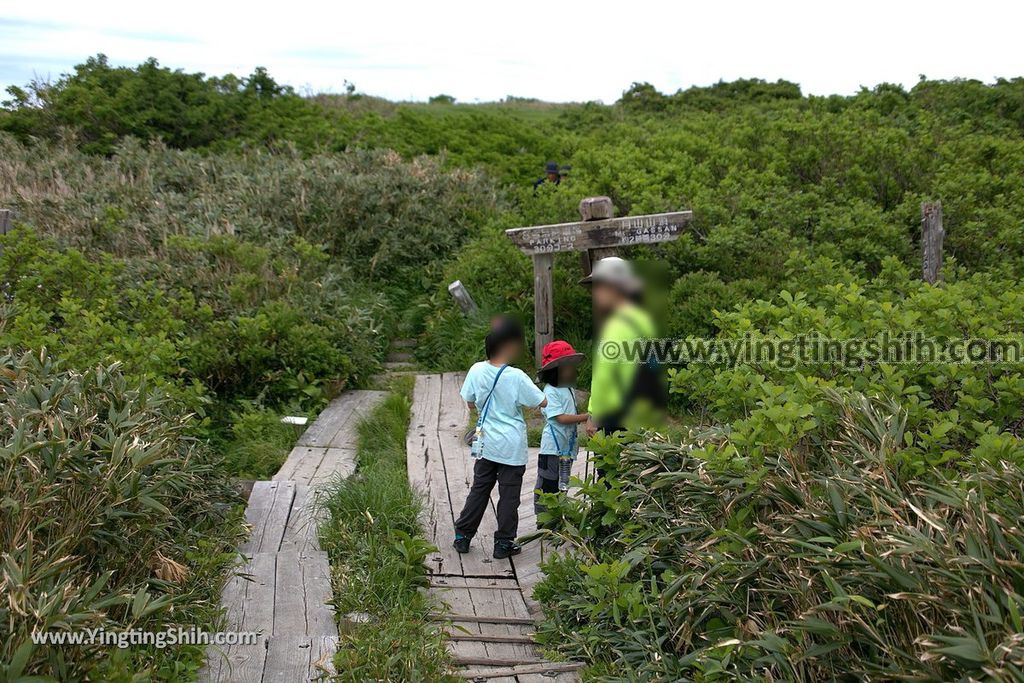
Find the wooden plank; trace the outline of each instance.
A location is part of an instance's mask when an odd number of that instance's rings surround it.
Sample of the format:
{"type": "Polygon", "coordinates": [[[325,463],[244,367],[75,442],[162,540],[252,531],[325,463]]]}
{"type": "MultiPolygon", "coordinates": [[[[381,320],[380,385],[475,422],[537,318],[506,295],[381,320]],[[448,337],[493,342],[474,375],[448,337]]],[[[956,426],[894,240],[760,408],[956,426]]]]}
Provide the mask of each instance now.
{"type": "Polygon", "coordinates": [[[309,681],[313,678],[311,668],[312,640],[300,632],[289,634],[275,635],[270,639],[264,671],[260,680],[264,683],[293,683],[297,681],[309,681]]]}
{"type": "Polygon", "coordinates": [[[455,672],[456,676],[468,679],[490,679],[512,675],[551,674],[563,672],[573,672],[583,668],[584,664],[576,662],[544,662],[537,663],[512,665],[498,669],[471,669],[455,672]]]}
{"type": "Polygon", "coordinates": [[[294,551],[302,553],[319,551],[319,526],[325,513],[318,505],[316,498],[318,494],[307,485],[301,484],[296,484],[294,497],[290,514],[283,538],[279,549],[284,552],[294,551]]]}
{"type": "Polygon", "coordinates": [[[252,556],[251,579],[245,583],[242,618],[235,627],[229,627],[228,630],[261,632],[263,636],[257,644],[237,645],[230,646],[221,664],[217,680],[224,681],[261,681],[266,661],[268,640],[273,628],[274,593],[276,566],[276,555],[272,553],[259,553],[252,556]]]}
{"type": "Polygon", "coordinates": [[[524,617],[511,617],[496,615],[483,615],[469,614],[447,613],[445,614],[433,614],[429,617],[434,621],[444,621],[474,623],[487,623],[534,626],[535,622],[532,618],[524,617]]]}
{"type": "Polygon", "coordinates": [[[351,447],[332,447],[325,449],[324,455],[310,481],[312,486],[319,487],[330,483],[339,478],[346,478],[354,473],[356,469],[356,456],[355,441],[351,441],[351,447]]]}
{"type": "Polygon", "coordinates": [[[358,399],[357,392],[345,392],[330,402],[317,418],[305,431],[296,442],[296,446],[327,447],[331,439],[351,416],[351,409],[358,399]]]}
{"type": "Polygon", "coordinates": [[[306,633],[316,638],[337,637],[338,633],[333,610],[329,604],[333,597],[331,582],[329,560],[326,553],[321,552],[313,555],[299,556],[303,581],[306,621],[306,633]]]}
{"type": "MultiPolygon", "coordinates": [[[[460,655],[456,654],[453,658],[456,664],[462,666],[474,665],[500,667],[513,667],[521,665],[533,665],[551,664],[545,660],[538,659],[527,661],[516,659],[493,658],[485,657],[478,657],[467,655],[460,655]]],[[[504,675],[508,675],[507,671],[504,675]]]]}
{"type": "Polygon", "coordinates": [[[302,446],[295,446],[290,452],[284,463],[272,479],[276,481],[293,480],[300,484],[310,484],[328,449],[320,447],[302,446]]]}
{"type": "Polygon", "coordinates": [[[496,635],[470,634],[462,634],[456,633],[447,635],[448,639],[454,641],[469,641],[489,643],[502,643],[525,644],[531,645],[535,644],[534,638],[530,635],[518,635],[514,634],[496,635]]]}
{"type": "Polygon", "coordinates": [[[535,359],[541,359],[543,347],[553,340],[553,254],[549,253],[533,253],[534,294],[535,348],[535,359]]]}
{"type": "Polygon", "coordinates": [[[676,239],[693,219],[692,210],[666,213],[567,223],[506,230],[506,234],[513,243],[526,254],[550,253],[663,242],[676,239]]]}
{"type": "Polygon", "coordinates": [[[926,283],[934,284],[942,279],[941,271],[943,256],[943,243],[945,232],[943,226],[942,206],[940,202],[924,202],[921,207],[922,215],[922,250],[923,278],[926,283]]]}
{"type": "Polygon", "coordinates": [[[249,538],[239,547],[239,551],[245,554],[277,551],[283,539],[294,496],[295,488],[294,482],[287,481],[273,482],[255,482],[246,511],[246,521],[252,528],[249,538]]]}
{"type": "Polygon", "coordinates": [[[313,651],[311,654],[311,668],[313,672],[321,677],[327,677],[328,679],[336,675],[336,671],[333,663],[333,659],[338,647],[339,638],[335,635],[318,638],[313,640],[313,651]]]}

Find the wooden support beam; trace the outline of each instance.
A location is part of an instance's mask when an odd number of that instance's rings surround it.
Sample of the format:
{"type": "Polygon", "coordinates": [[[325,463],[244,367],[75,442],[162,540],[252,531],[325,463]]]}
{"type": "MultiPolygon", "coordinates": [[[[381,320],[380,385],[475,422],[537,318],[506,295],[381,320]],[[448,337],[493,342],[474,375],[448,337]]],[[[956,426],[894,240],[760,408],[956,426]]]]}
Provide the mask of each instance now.
{"type": "Polygon", "coordinates": [[[447,640],[465,642],[509,643],[528,644],[535,644],[534,638],[529,635],[493,635],[471,634],[450,634],[447,640]]]}
{"type": "Polygon", "coordinates": [[[943,227],[941,202],[924,202],[922,206],[922,252],[923,278],[926,283],[934,284],[942,279],[941,270],[943,255],[943,243],[945,232],[943,227]]]}
{"type": "Polygon", "coordinates": [[[576,222],[506,230],[506,235],[523,252],[530,255],[655,243],[670,241],[677,238],[693,218],[692,211],[675,212],[576,222]]]}
{"type": "Polygon", "coordinates": [[[509,677],[521,675],[538,674],[553,674],[577,671],[583,667],[583,663],[573,662],[547,662],[542,664],[530,663],[489,670],[481,669],[471,669],[455,672],[458,677],[471,680],[509,677]]]}
{"type": "Polygon", "coordinates": [[[9,209],[0,209],[0,234],[5,234],[10,231],[12,227],[13,211],[9,209]]]}
{"type": "Polygon", "coordinates": [[[533,257],[534,275],[534,310],[535,332],[535,359],[538,364],[542,356],[542,348],[554,339],[553,325],[553,253],[535,253],[533,257]]]}
{"type": "Polygon", "coordinates": [[[534,619],[527,618],[500,616],[473,615],[457,614],[432,614],[430,617],[432,621],[445,622],[483,623],[490,624],[517,625],[535,625],[534,619]]]}

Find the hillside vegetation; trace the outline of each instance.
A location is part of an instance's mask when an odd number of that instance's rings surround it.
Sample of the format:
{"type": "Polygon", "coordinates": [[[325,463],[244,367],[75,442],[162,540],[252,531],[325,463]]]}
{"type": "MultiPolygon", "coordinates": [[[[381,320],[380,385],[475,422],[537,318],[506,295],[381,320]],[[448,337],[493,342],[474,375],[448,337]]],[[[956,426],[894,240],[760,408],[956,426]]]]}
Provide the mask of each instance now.
{"type": "MultiPolygon", "coordinates": [[[[16,231],[2,240],[0,347],[53,354],[68,372],[86,373],[118,361],[128,386],[157,386],[188,419],[186,433],[209,443],[217,476],[272,473],[281,452],[280,411],[314,411],[339,388],[367,382],[393,334],[416,335],[418,360],[431,368],[462,369],[478,357],[488,315],[506,310],[532,317],[531,264],[502,235],[505,228],[573,220],[580,197],[608,194],[621,215],[693,208],[692,228],[676,242],[628,251],[655,284],[651,302],[664,335],[787,337],[810,332],[842,338],[915,331],[942,339],[1020,335],[1024,259],[1024,81],[921,81],[909,90],[885,83],[848,97],[806,97],[793,83],[746,80],[666,94],[636,83],[615,103],[548,104],[516,99],[481,105],[388,102],[356,93],[305,98],[261,70],[247,77],[190,75],[150,63],[115,69],[100,55],[57,81],[13,89],[0,117],[0,205],[17,210],[16,231]],[[946,231],[945,283],[920,283],[920,209],[925,200],[942,200],[946,231]],[[455,278],[465,283],[485,314],[466,321],[444,289],[455,278]],[[561,186],[531,187],[549,159],[573,167],[561,186]]],[[[1023,516],[1021,427],[1024,378],[1016,365],[879,364],[863,366],[690,365],[672,373],[673,411],[694,431],[670,441],[656,435],[594,443],[612,484],[587,487],[583,499],[552,507],[572,548],[541,589],[551,616],[544,629],[552,646],[592,661],[589,677],[604,680],[1022,679],[1018,520],[1023,516]]],[[[559,255],[555,269],[555,333],[585,348],[594,331],[576,255],[559,255]]],[[[20,413],[7,411],[3,440],[12,444],[20,413]]],[[[124,562],[123,548],[103,546],[111,563],[124,562]]],[[[196,544],[171,527],[167,543],[196,544]]],[[[156,678],[172,678],[140,652],[156,678]]],[[[4,652],[17,651],[18,620],[4,652]]],[[[34,654],[24,671],[44,670],[34,654]]]]}

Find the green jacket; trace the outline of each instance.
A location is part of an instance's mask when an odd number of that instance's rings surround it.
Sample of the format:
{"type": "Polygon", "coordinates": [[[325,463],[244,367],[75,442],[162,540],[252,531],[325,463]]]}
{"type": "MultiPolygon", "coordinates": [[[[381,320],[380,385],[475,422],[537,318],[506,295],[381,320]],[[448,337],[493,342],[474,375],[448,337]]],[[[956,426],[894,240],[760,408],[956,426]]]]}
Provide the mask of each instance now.
{"type": "Polygon", "coordinates": [[[606,416],[621,415],[638,370],[638,364],[622,361],[622,346],[643,339],[655,338],[655,327],[649,313],[629,302],[618,308],[605,322],[596,348],[593,367],[589,411],[599,425],[606,416]],[[616,348],[619,352],[619,360],[607,358],[609,348],[616,348]]]}

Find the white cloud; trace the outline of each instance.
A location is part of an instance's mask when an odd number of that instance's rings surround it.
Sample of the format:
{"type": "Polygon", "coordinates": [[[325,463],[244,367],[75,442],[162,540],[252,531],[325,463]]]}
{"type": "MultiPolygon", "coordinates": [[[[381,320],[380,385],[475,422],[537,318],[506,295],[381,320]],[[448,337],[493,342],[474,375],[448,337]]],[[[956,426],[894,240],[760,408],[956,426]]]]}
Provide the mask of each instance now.
{"type": "Polygon", "coordinates": [[[0,23],[0,86],[24,83],[33,73],[53,77],[100,51],[118,64],[135,64],[152,55],[168,66],[213,74],[248,74],[257,66],[266,66],[277,80],[299,87],[340,91],[345,80],[356,83],[360,90],[397,99],[422,99],[444,91],[463,101],[499,99],[509,94],[555,100],[615,100],[632,81],[649,81],[664,91],[744,77],[783,78],[801,83],[805,92],[848,94],[883,81],[912,85],[921,73],[933,78],[969,77],[983,80],[1024,74],[1024,50],[1020,50],[1019,31],[1024,22],[1024,5],[1002,2],[907,2],[868,0],[859,3],[722,1],[697,3],[638,0],[627,2],[528,1],[516,3],[372,1],[342,4],[296,0],[286,3],[233,3],[186,0],[173,5],[115,1],[99,4],[52,0],[39,6],[24,2],[4,10],[0,23]]]}

